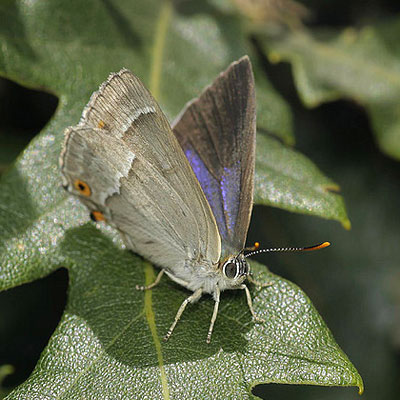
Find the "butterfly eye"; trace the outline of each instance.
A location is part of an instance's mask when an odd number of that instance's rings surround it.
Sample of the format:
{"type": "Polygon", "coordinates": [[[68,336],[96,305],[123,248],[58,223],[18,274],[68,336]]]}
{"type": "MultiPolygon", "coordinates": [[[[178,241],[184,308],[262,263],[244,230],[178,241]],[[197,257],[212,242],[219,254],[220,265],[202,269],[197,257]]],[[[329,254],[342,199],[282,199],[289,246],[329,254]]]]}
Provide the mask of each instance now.
{"type": "Polygon", "coordinates": [[[236,263],[232,262],[227,262],[224,266],[223,271],[226,277],[230,279],[234,279],[236,276],[238,272],[236,263]]]}
{"type": "Polygon", "coordinates": [[[87,197],[88,197],[91,195],[91,191],[89,186],[88,185],[88,184],[81,180],[78,179],[74,181],[74,185],[75,189],[79,191],[80,193],[81,194],[87,197]]]}

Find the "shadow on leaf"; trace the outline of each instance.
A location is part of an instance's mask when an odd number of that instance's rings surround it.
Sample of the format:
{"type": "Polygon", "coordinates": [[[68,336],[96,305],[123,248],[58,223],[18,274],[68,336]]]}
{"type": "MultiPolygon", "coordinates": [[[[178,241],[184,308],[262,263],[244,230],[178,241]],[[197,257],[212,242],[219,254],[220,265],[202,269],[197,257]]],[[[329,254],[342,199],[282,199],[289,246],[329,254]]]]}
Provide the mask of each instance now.
{"type": "Polygon", "coordinates": [[[150,299],[145,300],[145,292],[135,290],[136,285],[143,285],[145,281],[144,272],[146,268],[153,268],[148,262],[128,251],[120,249],[108,238],[91,224],[87,224],[81,227],[68,230],[61,245],[61,252],[70,263],[70,287],[66,313],[75,315],[88,326],[109,356],[126,365],[138,367],[154,366],[159,364],[158,344],[160,344],[163,362],[169,364],[207,358],[219,352],[221,348],[226,352],[243,352],[247,342],[244,336],[252,327],[251,315],[248,311],[244,293],[240,291],[223,292],[220,309],[211,344],[207,345],[205,341],[214,303],[209,296],[205,296],[197,303],[188,306],[169,341],[163,343],[163,338],[174,318],[176,312],[182,302],[190,293],[164,277],[159,286],[152,290],[150,299]],[[157,334],[152,333],[148,316],[149,312],[153,312],[157,334]]]}

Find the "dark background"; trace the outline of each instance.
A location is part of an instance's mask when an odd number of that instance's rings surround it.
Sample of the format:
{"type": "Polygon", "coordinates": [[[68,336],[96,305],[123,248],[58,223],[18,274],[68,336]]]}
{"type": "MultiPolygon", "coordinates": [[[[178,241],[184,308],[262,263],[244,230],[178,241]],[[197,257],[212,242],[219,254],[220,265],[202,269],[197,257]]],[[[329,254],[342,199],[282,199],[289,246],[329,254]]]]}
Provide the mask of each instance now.
{"type": "MultiPolygon", "coordinates": [[[[265,70],[274,86],[290,104],[294,117],[296,148],[316,163],[321,170],[339,184],[346,203],[352,226],[351,231],[345,231],[338,223],[266,207],[255,207],[249,234],[249,243],[260,241],[263,247],[302,246],[329,240],[333,246],[320,252],[305,254],[274,254],[258,258],[274,272],[298,284],[308,295],[332,331],[337,341],[364,379],[365,391],[363,399],[400,399],[400,320],[399,315],[400,293],[399,247],[400,163],[382,154],[377,148],[368,118],[362,107],[349,100],[331,102],[312,110],[305,109],[300,102],[293,84],[291,69],[288,64],[271,65],[264,59],[265,70]]],[[[68,276],[66,270],[59,270],[46,278],[0,294],[0,343],[7,344],[0,346],[0,379],[2,374],[1,365],[10,364],[15,367],[15,373],[5,378],[0,396],[28,377],[58,323],[66,303],[68,276]]],[[[0,79],[0,174],[4,173],[19,153],[50,119],[57,106],[57,99],[47,94],[25,89],[5,79],[0,79]]],[[[308,25],[329,27],[362,26],[371,22],[388,18],[400,11],[400,4],[389,1],[320,1],[307,2],[313,14],[308,25]]],[[[254,393],[267,399],[357,399],[358,395],[356,388],[333,388],[280,385],[265,385],[255,388],[254,393]]]]}

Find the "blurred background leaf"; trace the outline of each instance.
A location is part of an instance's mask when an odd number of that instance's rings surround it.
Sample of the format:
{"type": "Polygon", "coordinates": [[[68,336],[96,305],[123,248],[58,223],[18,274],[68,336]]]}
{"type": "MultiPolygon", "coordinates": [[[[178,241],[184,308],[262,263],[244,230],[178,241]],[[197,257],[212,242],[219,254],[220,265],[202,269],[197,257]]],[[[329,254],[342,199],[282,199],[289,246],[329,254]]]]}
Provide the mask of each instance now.
{"type": "Polygon", "coordinates": [[[398,105],[400,101],[400,46],[397,38],[400,34],[400,17],[358,29],[352,27],[341,30],[314,29],[313,31],[291,31],[284,35],[270,35],[260,40],[271,62],[287,61],[292,64],[294,78],[299,95],[306,106],[315,107],[322,103],[342,98],[349,98],[364,106],[369,115],[378,145],[383,152],[396,159],[400,159],[400,110],[398,105]]]}

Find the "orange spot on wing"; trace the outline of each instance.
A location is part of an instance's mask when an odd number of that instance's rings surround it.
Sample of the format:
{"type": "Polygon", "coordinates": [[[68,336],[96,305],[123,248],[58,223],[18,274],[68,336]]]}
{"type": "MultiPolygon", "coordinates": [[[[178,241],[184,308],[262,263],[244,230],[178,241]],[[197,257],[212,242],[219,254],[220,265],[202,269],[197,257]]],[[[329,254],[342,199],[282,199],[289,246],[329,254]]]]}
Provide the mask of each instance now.
{"type": "Polygon", "coordinates": [[[97,222],[101,221],[105,221],[105,217],[103,213],[99,211],[92,211],[90,215],[92,219],[93,220],[97,222]]]}
{"type": "Polygon", "coordinates": [[[89,197],[91,194],[91,190],[88,184],[85,182],[79,179],[76,179],[74,182],[74,186],[77,191],[84,196],[89,197]]]}
{"type": "Polygon", "coordinates": [[[103,129],[105,126],[105,122],[102,120],[101,119],[98,123],[98,127],[99,129],[103,129]]]}

